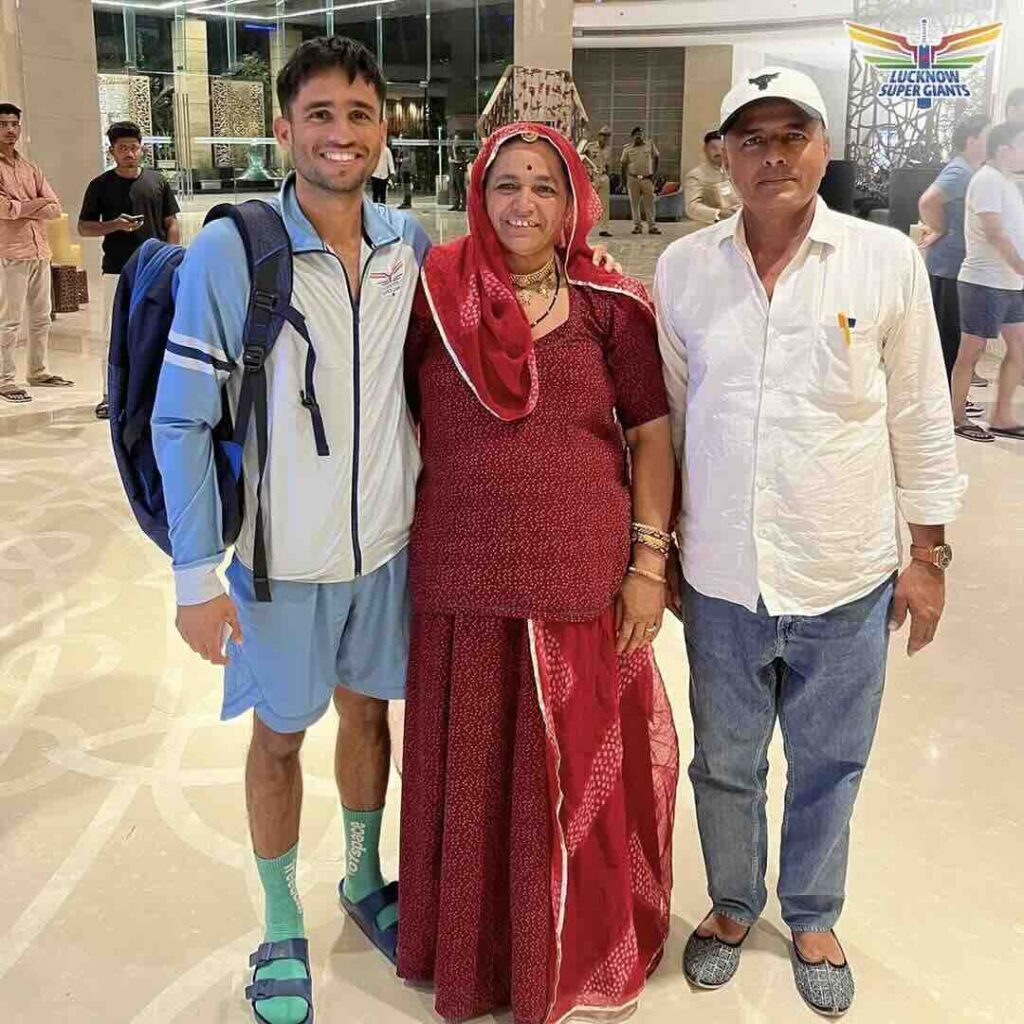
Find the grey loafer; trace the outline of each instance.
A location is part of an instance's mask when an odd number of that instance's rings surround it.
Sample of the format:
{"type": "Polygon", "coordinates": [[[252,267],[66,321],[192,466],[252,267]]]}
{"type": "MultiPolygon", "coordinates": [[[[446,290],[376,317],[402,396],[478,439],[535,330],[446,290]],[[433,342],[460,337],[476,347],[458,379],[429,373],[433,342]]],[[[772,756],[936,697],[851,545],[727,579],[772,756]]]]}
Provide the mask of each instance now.
{"type": "Polygon", "coordinates": [[[853,1001],[855,992],[854,978],[848,961],[839,967],[826,960],[812,963],[803,958],[795,942],[791,942],[791,959],[796,987],[803,1000],[816,1012],[829,1017],[839,1017],[846,1013],[853,1001]]]}
{"type": "Polygon", "coordinates": [[[748,928],[747,934],[736,943],[730,943],[715,936],[699,936],[695,930],[690,936],[685,947],[683,961],[683,970],[688,981],[695,986],[704,989],[717,989],[729,982],[735,974],[739,964],[742,946],[749,932],[748,928]]]}

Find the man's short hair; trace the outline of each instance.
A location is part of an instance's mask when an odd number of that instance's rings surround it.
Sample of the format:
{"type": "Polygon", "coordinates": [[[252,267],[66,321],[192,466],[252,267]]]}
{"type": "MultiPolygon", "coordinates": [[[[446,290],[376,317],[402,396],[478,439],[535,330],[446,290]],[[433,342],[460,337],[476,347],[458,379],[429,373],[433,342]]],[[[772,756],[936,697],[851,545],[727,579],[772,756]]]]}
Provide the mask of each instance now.
{"type": "Polygon", "coordinates": [[[999,149],[1005,146],[1012,146],[1017,138],[1024,132],[1024,121],[1007,121],[994,126],[990,131],[987,142],[987,156],[990,160],[996,157],[999,149]]]}
{"type": "Polygon", "coordinates": [[[320,72],[337,69],[343,71],[352,83],[358,77],[363,78],[374,88],[380,102],[383,117],[387,89],[385,80],[375,58],[362,43],[347,37],[331,36],[308,40],[299,46],[277,76],[276,87],[279,104],[283,114],[289,117],[292,104],[304,84],[320,72]]]}
{"type": "Polygon", "coordinates": [[[983,114],[975,114],[963,118],[955,124],[952,134],[952,147],[954,152],[959,153],[965,148],[969,139],[980,137],[990,122],[990,118],[983,114]]]}
{"type": "Polygon", "coordinates": [[[642,126],[636,126],[631,132],[631,137],[639,133],[642,134],[643,130],[642,126]]]}
{"type": "Polygon", "coordinates": [[[1012,89],[1006,98],[1005,109],[1006,114],[1008,117],[1010,108],[1019,108],[1024,107],[1024,86],[1012,89]]]}
{"type": "Polygon", "coordinates": [[[120,139],[133,139],[137,141],[141,144],[142,140],[142,133],[140,127],[132,121],[120,121],[112,124],[108,129],[106,134],[109,143],[112,148],[120,139]]]}
{"type": "Polygon", "coordinates": [[[705,133],[703,139],[703,143],[705,146],[711,141],[723,139],[720,130],[714,129],[705,133]]]}
{"type": "Polygon", "coordinates": [[[0,104],[0,115],[12,115],[18,118],[20,122],[22,113],[21,109],[12,103],[4,102],[0,104]]]}

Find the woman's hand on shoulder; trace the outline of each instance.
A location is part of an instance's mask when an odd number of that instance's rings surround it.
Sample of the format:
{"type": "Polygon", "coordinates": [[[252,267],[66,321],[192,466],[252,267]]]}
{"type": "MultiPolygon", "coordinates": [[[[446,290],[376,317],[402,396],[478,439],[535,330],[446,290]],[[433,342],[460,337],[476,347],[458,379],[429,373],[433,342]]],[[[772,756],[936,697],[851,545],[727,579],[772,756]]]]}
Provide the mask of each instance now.
{"type": "Polygon", "coordinates": [[[607,247],[603,244],[599,244],[594,247],[592,261],[594,266],[607,272],[617,274],[623,274],[623,267],[610,253],[607,247]]]}

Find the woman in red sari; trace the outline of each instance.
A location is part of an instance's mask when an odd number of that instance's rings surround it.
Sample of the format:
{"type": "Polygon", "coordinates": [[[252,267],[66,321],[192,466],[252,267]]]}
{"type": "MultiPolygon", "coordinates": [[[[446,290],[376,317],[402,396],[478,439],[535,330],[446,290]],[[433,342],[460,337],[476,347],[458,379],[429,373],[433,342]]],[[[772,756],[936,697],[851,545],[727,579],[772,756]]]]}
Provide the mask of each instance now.
{"type": "Polygon", "coordinates": [[[601,209],[580,158],[565,137],[542,126],[516,123],[492,135],[474,164],[468,207],[469,237],[430,250],[408,342],[406,375],[410,406],[421,427],[422,465],[411,545],[412,630],[405,727],[401,851],[399,975],[435,984],[437,1013],[456,1021],[511,1005],[516,1024],[549,1024],[579,1012],[631,1011],[661,954],[668,931],[672,830],[679,755],[671,714],[650,645],[661,623],[665,600],[665,559],[674,467],[653,315],[642,284],[595,267],[585,238],[601,209]]]}

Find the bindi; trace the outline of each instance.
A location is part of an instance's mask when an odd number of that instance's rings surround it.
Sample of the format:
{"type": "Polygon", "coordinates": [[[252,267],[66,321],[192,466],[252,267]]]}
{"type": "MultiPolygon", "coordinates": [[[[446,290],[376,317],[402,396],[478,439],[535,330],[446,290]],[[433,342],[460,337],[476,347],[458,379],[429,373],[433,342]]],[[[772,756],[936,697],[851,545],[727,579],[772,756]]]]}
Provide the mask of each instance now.
{"type": "Polygon", "coordinates": [[[532,165],[527,164],[527,170],[531,172],[532,172],[533,168],[532,165]]]}

